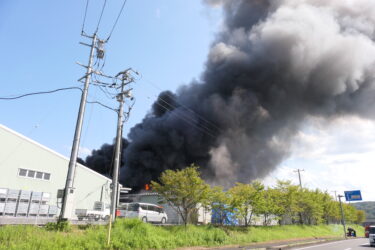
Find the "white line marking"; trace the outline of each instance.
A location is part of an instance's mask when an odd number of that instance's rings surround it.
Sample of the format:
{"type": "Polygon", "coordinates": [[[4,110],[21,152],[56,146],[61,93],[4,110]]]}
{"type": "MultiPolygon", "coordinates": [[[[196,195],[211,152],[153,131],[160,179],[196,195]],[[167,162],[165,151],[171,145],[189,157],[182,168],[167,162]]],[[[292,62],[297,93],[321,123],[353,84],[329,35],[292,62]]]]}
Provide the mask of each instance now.
{"type": "Polygon", "coordinates": [[[348,249],[343,249],[346,250],[351,250],[351,248],[346,248],[348,249]]]}
{"type": "MultiPolygon", "coordinates": [[[[309,249],[314,248],[318,248],[322,246],[332,245],[335,244],[342,243],[347,241],[349,240],[341,240],[337,241],[328,243],[315,245],[301,248],[292,248],[295,250],[309,249]]],[[[350,241],[355,241],[362,240],[362,238],[359,238],[355,239],[350,239],[350,241]]],[[[349,249],[345,249],[345,250],[349,250],[352,248],[347,248],[349,249]]],[[[365,244],[363,245],[367,245],[369,244],[365,244]]]]}
{"type": "Polygon", "coordinates": [[[341,241],[337,241],[323,244],[316,245],[307,247],[300,248],[296,248],[295,250],[299,250],[306,249],[315,248],[319,247],[324,246],[335,244],[345,241],[346,240],[339,240],[341,241]]]}
{"type": "MultiPolygon", "coordinates": [[[[317,248],[323,246],[331,245],[345,242],[348,240],[340,240],[338,241],[328,243],[315,245],[301,248],[294,248],[294,250],[299,250],[306,249],[317,248]]],[[[350,239],[351,241],[355,241],[362,240],[362,238],[359,238],[355,239],[350,239]]],[[[366,246],[367,245],[368,247],[368,244],[362,244],[366,246]]],[[[350,248],[346,249],[344,250],[347,250],[352,249],[350,248]]]]}

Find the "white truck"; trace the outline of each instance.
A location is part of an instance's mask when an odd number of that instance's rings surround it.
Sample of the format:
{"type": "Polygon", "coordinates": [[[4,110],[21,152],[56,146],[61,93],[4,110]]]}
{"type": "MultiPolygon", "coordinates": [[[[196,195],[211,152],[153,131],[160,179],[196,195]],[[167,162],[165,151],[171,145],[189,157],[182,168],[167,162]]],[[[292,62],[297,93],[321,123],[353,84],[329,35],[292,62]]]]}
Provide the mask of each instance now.
{"type": "Polygon", "coordinates": [[[93,210],[85,209],[76,209],[75,211],[76,217],[77,215],[78,220],[88,219],[89,220],[93,220],[97,221],[101,219],[104,220],[108,220],[110,216],[110,205],[103,202],[96,201],[94,204],[93,210]]]}

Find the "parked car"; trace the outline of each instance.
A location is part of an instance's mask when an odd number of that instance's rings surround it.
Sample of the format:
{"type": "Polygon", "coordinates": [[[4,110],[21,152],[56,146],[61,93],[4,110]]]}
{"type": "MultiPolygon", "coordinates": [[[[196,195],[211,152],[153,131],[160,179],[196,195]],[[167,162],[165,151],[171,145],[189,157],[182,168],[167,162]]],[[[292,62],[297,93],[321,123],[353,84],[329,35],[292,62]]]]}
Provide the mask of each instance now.
{"type": "Polygon", "coordinates": [[[78,218],[78,220],[81,220],[86,219],[91,220],[93,219],[97,221],[100,219],[104,220],[108,220],[109,219],[110,211],[110,205],[103,202],[96,201],[94,204],[93,210],[85,209],[76,209],[75,212],[78,218]]]}
{"type": "Polygon", "coordinates": [[[368,238],[369,238],[369,229],[370,225],[366,225],[368,226],[365,226],[365,237],[368,238]]]}
{"type": "Polygon", "coordinates": [[[121,216],[119,217],[134,218],[138,218],[143,221],[146,222],[159,223],[164,224],[166,223],[168,219],[167,215],[164,210],[163,207],[153,204],[147,203],[128,203],[125,209],[119,209],[121,210],[117,213],[121,216]]]}
{"type": "Polygon", "coordinates": [[[373,225],[369,227],[369,242],[371,247],[375,246],[375,225],[374,227],[373,225]]]}

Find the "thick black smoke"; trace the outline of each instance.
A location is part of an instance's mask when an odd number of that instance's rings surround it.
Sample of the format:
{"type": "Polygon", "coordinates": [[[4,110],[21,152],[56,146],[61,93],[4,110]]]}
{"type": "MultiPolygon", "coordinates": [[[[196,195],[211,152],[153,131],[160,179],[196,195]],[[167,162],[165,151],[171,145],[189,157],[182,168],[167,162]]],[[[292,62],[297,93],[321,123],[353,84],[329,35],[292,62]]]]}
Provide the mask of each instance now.
{"type": "MultiPolygon", "coordinates": [[[[103,144],[100,149],[91,151],[91,155],[87,156],[85,162],[81,159],[79,163],[80,163],[87,166],[95,171],[108,177],[112,176],[113,167],[112,169],[114,158],[114,153],[115,149],[114,144],[103,144]]],[[[128,145],[128,141],[127,140],[123,138],[121,144],[122,142],[122,150],[121,154],[124,154],[125,150],[128,145]]],[[[125,162],[121,161],[121,166],[123,166],[125,162]]]]}
{"type": "Polygon", "coordinates": [[[223,26],[210,50],[205,68],[200,81],[181,87],[177,93],[163,92],[153,106],[152,112],[130,131],[128,138],[130,142],[123,155],[125,164],[121,171],[122,184],[138,189],[151,180],[155,180],[166,169],[178,169],[193,163],[199,164],[206,179],[224,185],[228,185],[236,181],[247,182],[255,178],[263,177],[272,170],[289,155],[291,142],[307,117],[316,116],[331,119],[341,116],[356,115],[374,119],[375,89],[374,72],[375,52],[374,36],[375,20],[375,1],[371,0],[227,0],[223,1],[205,0],[210,4],[222,5],[225,16],[223,26]]]}

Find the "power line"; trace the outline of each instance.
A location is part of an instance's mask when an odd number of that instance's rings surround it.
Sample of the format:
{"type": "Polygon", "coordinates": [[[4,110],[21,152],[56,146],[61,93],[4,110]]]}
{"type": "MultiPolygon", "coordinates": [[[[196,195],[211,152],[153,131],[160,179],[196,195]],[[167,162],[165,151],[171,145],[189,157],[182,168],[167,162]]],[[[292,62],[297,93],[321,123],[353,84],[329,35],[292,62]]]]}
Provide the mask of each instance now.
{"type": "Polygon", "coordinates": [[[89,2],[89,0],[86,1],[86,6],[84,16],[82,27],[81,34],[84,34],[84,30],[85,24],[87,13],[89,2]]]}
{"type": "Polygon", "coordinates": [[[106,42],[109,40],[115,28],[122,13],[124,8],[127,1],[128,0],[124,0],[124,1],[119,13],[113,26],[107,39],[106,38],[106,42]]]}
{"type": "MultiPolygon", "coordinates": [[[[167,101],[164,99],[160,97],[157,98],[159,99],[170,107],[173,109],[171,110],[177,109],[177,107],[172,105],[172,104],[167,101]]],[[[208,127],[203,124],[200,123],[199,125],[203,128],[211,133],[215,134],[216,132],[212,130],[208,127]]],[[[184,113],[180,115],[184,117],[185,117],[185,118],[190,120],[194,122],[196,122],[196,121],[192,119],[184,113]]]]}
{"type": "MultiPolygon", "coordinates": [[[[200,127],[195,124],[195,121],[190,120],[187,118],[178,114],[179,113],[173,112],[174,115],[188,123],[188,124],[193,126],[202,132],[205,133],[213,138],[216,138],[216,136],[212,134],[211,135],[211,131],[207,131],[200,127]]],[[[156,104],[168,111],[172,111],[172,110],[157,102],[156,103],[156,104]]]]}
{"type": "MultiPolygon", "coordinates": [[[[190,117],[180,113],[174,112],[172,113],[184,120],[191,125],[195,127],[204,132],[208,132],[206,133],[214,138],[216,138],[217,137],[213,135],[216,134],[218,133],[214,131],[213,131],[207,127],[206,127],[201,124],[199,124],[200,126],[197,125],[197,120],[190,118],[190,117]]],[[[155,105],[156,104],[168,111],[170,111],[170,112],[177,109],[177,107],[172,105],[172,104],[167,101],[159,96],[158,98],[167,105],[170,107],[167,107],[158,102],[155,102],[155,105]]]]}
{"type": "MultiPolygon", "coordinates": [[[[183,104],[177,101],[175,97],[174,96],[169,94],[170,93],[165,92],[166,95],[174,100],[176,103],[190,112],[195,114],[197,116],[202,120],[210,125],[216,129],[220,132],[222,133],[223,132],[221,128],[219,126],[208,120],[201,115],[196,112],[190,108],[183,104]]],[[[160,91],[164,91],[161,88],[154,83],[147,79],[145,79],[145,82],[152,86],[160,91]]]]}
{"type": "Polygon", "coordinates": [[[111,110],[117,112],[117,110],[108,106],[97,101],[87,101],[87,103],[92,104],[97,104],[101,106],[111,110]]]}
{"type": "MultiPolygon", "coordinates": [[[[204,117],[188,107],[178,102],[175,97],[165,92],[166,95],[172,99],[177,104],[176,106],[172,104],[165,99],[160,96],[155,95],[156,97],[164,103],[170,107],[168,108],[161,104],[156,101],[155,103],[161,107],[168,111],[171,111],[181,107],[185,109],[191,113],[196,117],[197,117],[197,120],[190,118],[187,114],[183,113],[178,113],[174,112],[174,114],[178,115],[181,119],[187,120],[188,123],[201,130],[209,132],[206,134],[208,134],[214,138],[216,138],[215,134],[221,133],[224,131],[217,126],[211,122],[204,118],[204,117]],[[199,125],[200,127],[199,128],[197,124],[196,126],[197,121],[200,121],[199,125]],[[216,129],[212,131],[212,127],[216,129]],[[212,125],[210,129],[210,126],[207,125],[212,125]]],[[[149,84],[158,89],[162,91],[157,85],[152,83],[149,80],[149,84]]]]}
{"type": "Polygon", "coordinates": [[[77,89],[81,91],[84,91],[81,88],[77,87],[69,87],[65,88],[61,88],[49,91],[44,91],[29,93],[13,97],[0,97],[0,100],[11,100],[18,99],[29,96],[43,94],[47,94],[54,93],[60,91],[70,90],[73,89],[77,89]]]}
{"type": "Polygon", "coordinates": [[[104,0],[103,6],[102,9],[98,22],[97,27],[95,33],[99,32],[98,31],[101,20],[106,6],[107,0],[104,0]]]}

